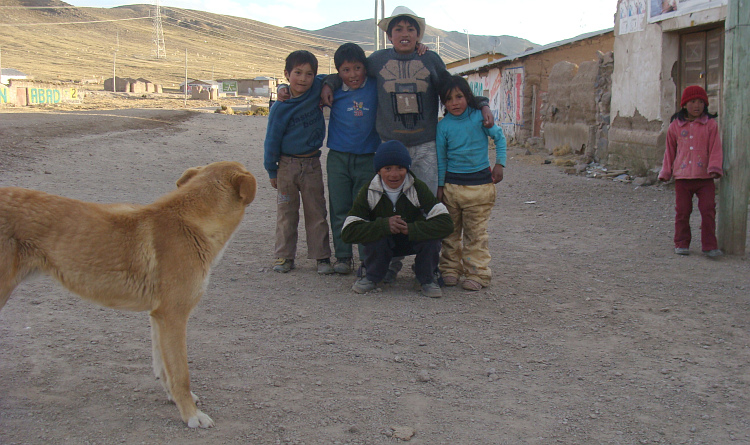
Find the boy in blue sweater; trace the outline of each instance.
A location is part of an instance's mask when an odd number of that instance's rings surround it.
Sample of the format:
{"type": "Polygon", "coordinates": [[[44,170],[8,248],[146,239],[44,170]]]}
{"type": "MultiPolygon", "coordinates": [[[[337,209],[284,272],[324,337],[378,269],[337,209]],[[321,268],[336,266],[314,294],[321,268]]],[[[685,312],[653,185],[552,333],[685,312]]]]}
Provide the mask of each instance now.
{"type": "MultiPolygon", "coordinates": [[[[334,55],[334,62],[343,86],[334,93],[334,102],[331,108],[328,130],[327,145],[329,149],[327,157],[327,171],[330,215],[336,261],[333,269],[340,274],[350,274],[353,267],[352,245],[341,240],[341,230],[348,213],[360,189],[372,179],[373,158],[380,141],[375,125],[378,96],[376,80],[367,76],[366,65],[367,61],[364,51],[355,43],[345,43],[338,48],[334,55]]],[[[359,249],[360,260],[365,256],[361,243],[359,249]]]]}
{"type": "Polygon", "coordinates": [[[270,111],[264,146],[264,166],[269,175],[271,185],[277,190],[277,216],[274,271],[285,273],[293,269],[298,233],[300,197],[304,208],[308,250],[308,258],[317,259],[317,270],[319,274],[335,273],[330,263],[331,253],[320,156],[325,133],[325,123],[323,113],[319,105],[322,82],[321,77],[316,77],[318,62],[314,55],[307,51],[293,51],[286,59],[284,74],[288,81],[291,98],[283,102],[275,102],[270,111]]]}

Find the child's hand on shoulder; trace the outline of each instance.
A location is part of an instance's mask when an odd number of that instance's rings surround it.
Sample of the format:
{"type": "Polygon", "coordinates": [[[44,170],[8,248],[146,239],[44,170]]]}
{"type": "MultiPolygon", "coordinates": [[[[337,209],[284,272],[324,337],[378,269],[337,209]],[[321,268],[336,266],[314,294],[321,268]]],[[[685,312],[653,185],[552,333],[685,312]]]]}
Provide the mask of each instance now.
{"type": "Polygon", "coordinates": [[[270,178],[270,182],[271,186],[275,189],[277,189],[277,178],[270,178]]]}
{"type": "Polygon", "coordinates": [[[321,103],[323,106],[327,106],[331,107],[333,103],[333,91],[329,85],[325,84],[324,84],[321,91],[321,103]]]}
{"type": "Polygon", "coordinates": [[[484,105],[481,109],[481,111],[483,119],[483,124],[485,128],[492,128],[494,125],[494,116],[491,111],[490,107],[486,105],[484,105]]]}
{"type": "Polygon", "coordinates": [[[288,86],[284,86],[280,85],[277,90],[277,101],[282,102],[288,100],[291,96],[290,90],[288,86]]]}

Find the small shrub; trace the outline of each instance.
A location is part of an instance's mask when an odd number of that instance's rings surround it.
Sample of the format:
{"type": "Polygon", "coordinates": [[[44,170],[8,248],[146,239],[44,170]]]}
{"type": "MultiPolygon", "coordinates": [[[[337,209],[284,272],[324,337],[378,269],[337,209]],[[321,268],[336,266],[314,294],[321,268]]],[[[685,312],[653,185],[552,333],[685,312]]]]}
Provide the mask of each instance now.
{"type": "Polygon", "coordinates": [[[269,108],[267,107],[258,107],[253,114],[257,116],[268,116],[269,114],[269,108]]]}

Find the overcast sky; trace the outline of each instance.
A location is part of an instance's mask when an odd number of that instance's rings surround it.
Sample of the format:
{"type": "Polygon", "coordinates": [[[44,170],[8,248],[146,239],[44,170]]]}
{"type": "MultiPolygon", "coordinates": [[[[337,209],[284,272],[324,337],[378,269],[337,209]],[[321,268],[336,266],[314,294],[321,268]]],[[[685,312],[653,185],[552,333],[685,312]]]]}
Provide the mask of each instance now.
{"type": "MultiPolygon", "coordinates": [[[[395,7],[404,5],[426,19],[428,25],[447,31],[465,31],[477,35],[508,35],[526,39],[534,43],[543,45],[577,36],[581,34],[613,27],[617,0],[457,0],[385,0],[386,16],[390,16],[395,7]]],[[[315,30],[346,21],[367,19],[374,15],[375,2],[369,0],[160,0],[161,6],[172,6],[248,18],[279,26],[293,26],[308,30],[315,30]]],[[[110,0],[68,0],[68,3],[78,6],[110,7],[126,4],[147,3],[146,1],[110,0]]]]}

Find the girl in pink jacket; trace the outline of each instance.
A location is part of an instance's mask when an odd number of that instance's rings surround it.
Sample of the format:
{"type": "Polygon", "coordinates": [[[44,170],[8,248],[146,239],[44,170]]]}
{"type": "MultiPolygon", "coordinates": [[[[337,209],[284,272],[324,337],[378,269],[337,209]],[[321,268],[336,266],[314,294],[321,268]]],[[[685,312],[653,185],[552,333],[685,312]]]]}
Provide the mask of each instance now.
{"type": "Polygon", "coordinates": [[[703,253],[710,257],[717,257],[723,254],[718,248],[715,230],[715,188],[714,179],[722,176],[723,149],[715,116],[708,113],[708,96],[702,87],[694,85],[684,89],[680,103],[681,109],[673,115],[668,129],[662,169],[658,179],[664,181],[675,178],[676,209],[674,242],[676,255],[688,255],[691,236],[689,222],[692,209],[693,194],[698,196],[698,206],[701,216],[701,241],[703,253]]]}

